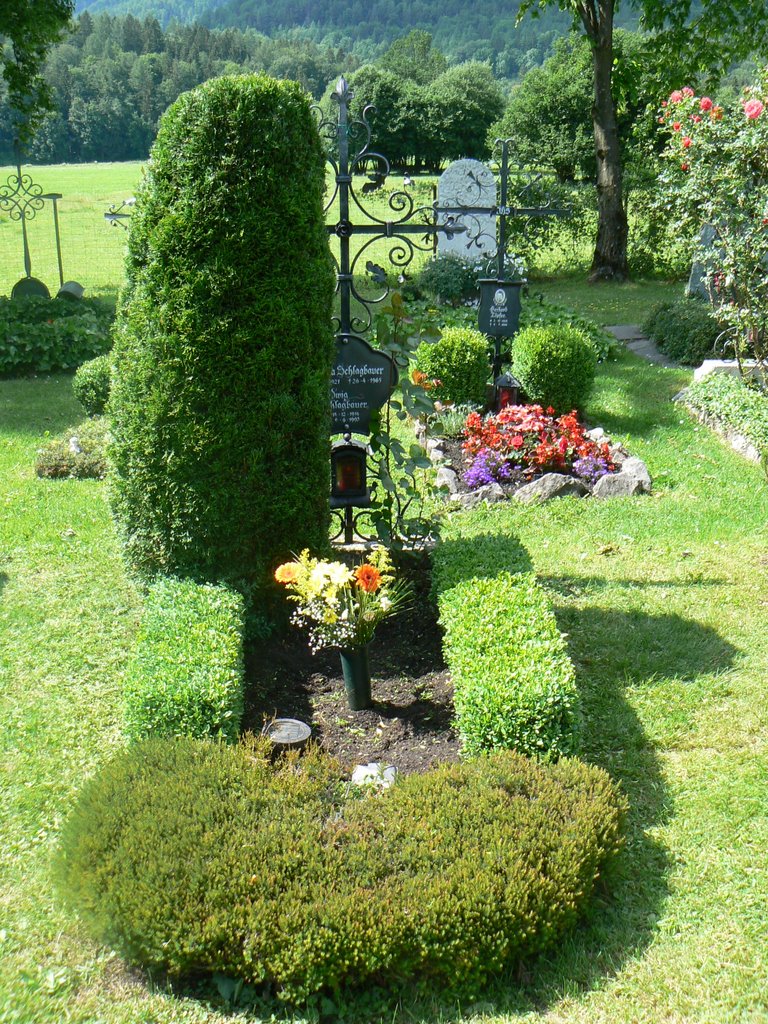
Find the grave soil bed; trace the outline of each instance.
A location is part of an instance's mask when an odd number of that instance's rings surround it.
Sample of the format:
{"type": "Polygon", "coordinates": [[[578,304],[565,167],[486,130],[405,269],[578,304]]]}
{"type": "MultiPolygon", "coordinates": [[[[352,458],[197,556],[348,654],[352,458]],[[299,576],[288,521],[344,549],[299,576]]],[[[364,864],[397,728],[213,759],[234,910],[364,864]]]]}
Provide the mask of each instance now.
{"type": "Polygon", "coordinates": [[[374,762],[395,766],[403,774],[425,771],[439,763],[459,760],[459,740],[453,729],[453,688],[442,657],[441,639],[436,610],[429,596],[429,572],[422,569],[409,573],[414,593],[412,607],[380,625],[370,648],[373,708],[355,713],[348,708],[338,651],[328,650],[312,655],[303,632],[292,628],[251,650],[246,661],[248,689],[244,728],[258,733],[274,717],[296,718],[312,726],[312,738],[350,770],[356,765],[374,762]]]}

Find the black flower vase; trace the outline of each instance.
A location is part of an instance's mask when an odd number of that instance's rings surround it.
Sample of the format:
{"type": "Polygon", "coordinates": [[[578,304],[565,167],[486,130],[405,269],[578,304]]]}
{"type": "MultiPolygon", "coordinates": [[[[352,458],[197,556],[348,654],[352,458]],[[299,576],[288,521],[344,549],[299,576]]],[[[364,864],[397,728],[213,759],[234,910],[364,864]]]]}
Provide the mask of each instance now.
{"type": "Polygon", "coordinates": [[[339,650],[345,687],[349,708],[353,711],[361,711],[371,707],[371,684],[368,651],[367,646],[339,650]]]}

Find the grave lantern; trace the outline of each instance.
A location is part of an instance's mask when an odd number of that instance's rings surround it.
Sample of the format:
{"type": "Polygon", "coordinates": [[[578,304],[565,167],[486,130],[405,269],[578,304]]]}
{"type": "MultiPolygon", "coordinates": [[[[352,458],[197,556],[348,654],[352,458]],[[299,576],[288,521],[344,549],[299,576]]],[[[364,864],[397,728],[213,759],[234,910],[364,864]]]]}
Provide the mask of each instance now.
{"type": "Polygon", "coordinates": [[[371,502],[371,493],[367,486],[367,445],[349,440],[343,440],[333,443],[331,453],[331,508],[358,507],[368,507],[371,502]]]}
{"type": "Polygon", "coordinates": [[[502,409],[507,406],[520,404],[521,384],[519,380],[510,373],[504,373],[497,377],[494,383],[495,391],[495,411],[498,412],[502,409]]]}

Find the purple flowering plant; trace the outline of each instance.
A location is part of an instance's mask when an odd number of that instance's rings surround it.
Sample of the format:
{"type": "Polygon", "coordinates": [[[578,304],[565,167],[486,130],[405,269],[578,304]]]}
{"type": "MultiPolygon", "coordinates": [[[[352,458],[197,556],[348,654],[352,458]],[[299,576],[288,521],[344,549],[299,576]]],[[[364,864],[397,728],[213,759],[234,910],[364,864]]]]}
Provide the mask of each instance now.
{"type": "Polygon", "coordinates": [[[572,470],[573,474],[589,484],[594,484],[603,476],[610,472],[606,459],[594,456],[586,456],[578,459],[573,463],[572,470]]]}
{"type": "Polygon", "coordinates": [[[471,466],[463,475],[464,482],[472,490],[492,482],[502,482],[510,480],[512,471],[509,462],[500,454],[488,448],[482,448],[475,456],[471,466]]]}

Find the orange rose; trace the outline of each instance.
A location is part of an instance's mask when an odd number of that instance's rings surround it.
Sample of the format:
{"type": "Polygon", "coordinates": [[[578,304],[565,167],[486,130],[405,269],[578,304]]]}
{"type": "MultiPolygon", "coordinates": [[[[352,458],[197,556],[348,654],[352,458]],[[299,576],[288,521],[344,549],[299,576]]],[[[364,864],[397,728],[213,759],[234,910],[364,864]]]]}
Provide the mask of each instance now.
{"type": "Polygon", "coordinates": [[[379,587],[381,583],[381,574],[378,569],[368,563],[364,563],[355,570],[355,577],[358,584],[362,590],[368,593],[374,593],[379,587]]]}
{"type": "Polygon", "coordinates": [[[277,582],[285,584],[289,584],[294,582],[298,579],[299,569],[295,563],[286,563],[279,566],[274,573],[274,577],[277,582]]]}

